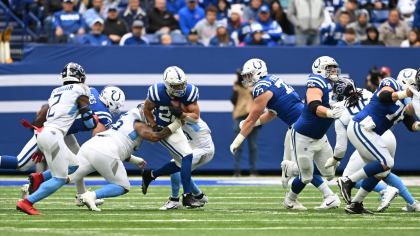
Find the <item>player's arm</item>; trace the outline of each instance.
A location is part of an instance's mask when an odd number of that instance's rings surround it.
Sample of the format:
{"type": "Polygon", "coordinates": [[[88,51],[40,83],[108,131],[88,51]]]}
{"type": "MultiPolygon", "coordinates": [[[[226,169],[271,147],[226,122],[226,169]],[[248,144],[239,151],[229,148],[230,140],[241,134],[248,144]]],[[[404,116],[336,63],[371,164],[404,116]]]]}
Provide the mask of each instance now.
{"type": "Polygon", "coordinates": [[[148,97],[145,101],[144,108],[143,110],[146,118],[150,125],[153,127],[157,125],[154,119],[153,113],[152,112],[157,106],[151,101],[150,101],[148,97]]]}
{"type": "Polygon", "coordinates": [[[36,128],[41,128],[46,121],[46,117],[48,112],[49,106],[48,104],[47,104],[38,111],[36,118],[34,122],[34,126],[38,127],[36,128]]]}
{"type": "Polygon", "coordinates": [[[82,123],[84,127],[90,130],[92,130],[96,128],[98,124],[98,122],[94,116],[93,117],[93,113],[89,106],[89,98],[86,96],[80,96],[77,100],[79,112],[81,116],[82,123]]]}
{"type": "Polygon", "coordinates": [[[147,125],[146,123],[138,121],[135,122],[134,127],[134,128],[139,136],[148,141],[153,142],[157,142],[169,136],[178,129],[182,126],[181,122],[179,119],[175,119],[175,121],[171,124],[166,127],[163,127],[162,131],[158,132],[154,132],[152,128],[147,125]]]}
{"type": "Polygon", "coordinates": [[[384,86],[378,93],[378,98],[381,103],[392,103],[398,101],[396,100],[404,99],[408,97],[413,97],[413,95],[412,91],[408,88],[404,91],[395,92],[395,91],[392,87],[388,86],[384,86]]]}
{"type": "Polygon", "coordinates": [[[107,130],[107,128],[102,123],[98,122],[97,127],[93,130],[92,135],[93,138],[96,134],[107,130]]]}
{"type": "MultiPolygon", "coordinates": [[[[275,118],[278,116],[274,113],[270,111],[268,111],[266,112],[260,116],[259,121],[259,125],[265,124],[270,122],[275,118]]],[[[256,123],[256,127],[258,122],[258,120],[256,123]]]]}
{"type": "Polygon", "coordinates": [[[132,155],[123,161],[128,162],[138,167],[139,168],[145,168],[147,164],[147,163],[143,158],[132,155]]]}
{"type": "Polygon", "coordinates": [[[330,109],[326,107],[322,106],[322,99],[323,93],[321,89],[317,88],[308,88],[306,96],[307,104],[309,109],[311,113],[317,116],[325,118],[339,118],[344,110],[343,108],[339,107],[331,109],[330,109]]]}
{"type": "Polygon", "coordinates": [[[200,117],[200,109],[197,102],[195,102],[187,106],[188,112],[188,113],[183,112],[180,118],[188,122],[189,123],[193,124],[197,124],[200,117]]]}

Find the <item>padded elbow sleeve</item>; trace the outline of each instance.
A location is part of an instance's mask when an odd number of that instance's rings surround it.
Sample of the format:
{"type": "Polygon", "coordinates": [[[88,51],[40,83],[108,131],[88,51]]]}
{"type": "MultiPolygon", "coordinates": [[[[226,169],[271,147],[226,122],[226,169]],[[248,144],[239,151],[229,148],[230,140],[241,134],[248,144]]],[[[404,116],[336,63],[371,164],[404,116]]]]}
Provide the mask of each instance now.
{"type": "Polygon", "coordinates": [[[81,114],[81,118],[83,126],[88,129],[91,130],[95,129],[97,126],[97,122],[93,115],[93,114],[89,106],[85,106],[79,109],[79,113],[81,114]]]}
{"type": "Polygon", "coordinates": [[[385,90],[383,91],[379,94],[379,101],[382,103],[391,103],[393,102],[392,98],[392,94],[393,92],[385,90]]]}
{"type": "Polygon", "coordinates": [[[311,101],[308,105],[308,107],[310,111],[313,115],[316,115],[317,107],[322,105],[322,102],[318,100],[313,100],[315,101],[311,101]]]}
{"type": "Polygon", "coordinates": [[[414,117],[414,116],[409,115],[405,115],[404,119],[403,120],[404,125],[406,126],[408,130],[412,132],[416,132],[416,130],[413,130],[412,125],[413,127],[413,125],[416,121],[414,117]]]}

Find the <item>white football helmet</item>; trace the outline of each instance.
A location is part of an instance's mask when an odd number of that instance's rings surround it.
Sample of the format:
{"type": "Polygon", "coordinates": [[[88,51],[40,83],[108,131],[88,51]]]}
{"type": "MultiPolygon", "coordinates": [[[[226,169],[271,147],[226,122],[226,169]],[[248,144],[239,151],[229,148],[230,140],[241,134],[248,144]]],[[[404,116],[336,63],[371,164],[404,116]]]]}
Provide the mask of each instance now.
{"type": "Polygon", "coordinates": [[[248,60],[245,64],[244,63],[243,69],[241,74],[243,79],[243,84],[245,88],[252,87],[256,84],[259,80],[267,75],[267,70],[266,63],[259,59],[254,59],[256,58],[248,60]]]}
{"type": "Polygon", "coordinates": [[[105,105],[113,117],[117,116],[121,113],[120,108],[124,107],[125,97],[125,95],[123,91],[119,88],[115,86],[106,86],[101,92],[99,96],[100,101],[105,105]]]}
{"type": "Polygon", "coordinates": [[[410,86],[413,86],[417,91],[416,76],[417,71],[413,69],[409,68],[407,68],[400,71],[397,78],[397,82],[401,85],[402,89],[405,90],[410,86]]]}
{"type": "Polygon", "coordinates": [[[341,72],[339,65],[334,59],[328,56],[323,56],[316,59],[313,64],[312,67],[313,74],[315,74],[319,75],[324,78],[329,80],[334,81],[338,80],[339,76],[340,76],[341,72]],[[336,67],[332,69],[328,69],[329,66],[334,66],[336,67]]]}
{"type": "Polygon", "coordinates": [[[182,97],[185,95],[187,87],[187,81],[186,76],[182,69],[179,69],[181,68],[174,66],[172,66],[167,68],[164,72],[163,77],[164,75],[164,83],[167,90],[170,95],[177,97],[182,97]],[[183,85],[182,89],[178,90],[177,90],[172,87],[177,85],[183,85]]]}

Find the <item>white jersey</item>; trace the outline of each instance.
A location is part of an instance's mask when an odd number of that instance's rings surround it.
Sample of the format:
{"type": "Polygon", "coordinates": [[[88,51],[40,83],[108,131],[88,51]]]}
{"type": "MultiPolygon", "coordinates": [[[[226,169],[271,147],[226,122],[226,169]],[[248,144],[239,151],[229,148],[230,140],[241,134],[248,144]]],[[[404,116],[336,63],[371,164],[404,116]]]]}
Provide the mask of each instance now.
{"type": "Polygon", "coordinates": [[[137,108],[133,108],[126,113],[121,115],[120,119],[108,130],[97,134],[95,138],[97,142],[101,142],[97,145],[91,145],[90,148],[94,150],[110,157],[117,158],[121,159],[123,161],[127,158],[131,156],[135,151],[139,150],[143,140],[138,134],[134,127],[135,122],[139,121],[143,122],[145,118],[140,114],[140,110],[137,108]],[[102,148],[105,145],[109,146],[105,152],[102,148]],[[109,137],[107,138],[99,138],[102,136],[109,137]]]}
{"type": "Polygon", "coordinates": [[[184,133],[187,138],[189,144],[192,149],[208,146],[207,145],[212,142],[211,133],[211,132],[207,124],[200,118],[199,117],[199,122],[196,124],[192,124],[188,123],[181,127],[184,133]]]}
{"type": "Polygon", "coordinates": [[[68,85],[62,86],[53,90],[50,97],[48,101],[49,109],[47,115],[47,120],[44,124],[45,127],[52,127],[62,131],[64,135],[66,134],[76,118],[79,115],[77,99],[81,96],[86,96],[88,99],[90,96],[90,90],[88,86],[84,84],[72,84],[68,85]]]}

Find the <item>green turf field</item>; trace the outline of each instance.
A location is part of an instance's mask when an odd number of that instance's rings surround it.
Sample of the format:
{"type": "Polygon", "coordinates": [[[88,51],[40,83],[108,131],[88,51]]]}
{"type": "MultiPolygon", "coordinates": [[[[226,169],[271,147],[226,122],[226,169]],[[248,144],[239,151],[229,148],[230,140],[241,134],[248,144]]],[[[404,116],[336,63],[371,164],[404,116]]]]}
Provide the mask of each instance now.
{"type": "MultiPolygon", "coordinates": [[[[170,187],[159,187],[151,186],[147,195],[142,195],[140,187],[133,187],[129,193],[117,198],[107,199],[104,205],[100,206],[102,212],[89,212],[86,207],[78,207],[74,206],[75,187],[64,187],[50,197],[34,205],[44,216],[30,216],[16,211],[16,203],[20,195],[20,187],[0,187],[0,235],[128,235],[192,235],[196,236],[207,235],[217,236],[250,235],[319,235],[323,236],[332,235],[336,236],[341,235],[351,236],[356,235],[399,235],[403,236],[420,235],[420,213],[402,212],[401,208],[405,205],[401,197],[396,198],[390,208],[385,213],[378,213],[372,216],[348,215],[344,212],[344,204],[338,209],[327,211],[314,211],[313,207],[320,204],[321,200],[320,193],[312,186],[308,186],[298,199],[310,210],[297,212],[284,209],[282,203],[285,191],[281,186],[214,186],[200,188],[210,197],[210,202],[201,209],[165,211],[157,210],[166,202],[170,192],[170,187]]],[[[378,193],[372,193],[366,200],[365,205],[368,209],[373,210],[380,206],[377,202],[378,193]]],[[[415,199],[420,199],[420,187],[408,187],[415,199]]],[[[333,187],[333,191],[338,192],[338,187],[333,187]]]]}

